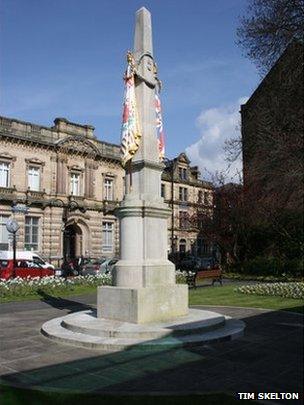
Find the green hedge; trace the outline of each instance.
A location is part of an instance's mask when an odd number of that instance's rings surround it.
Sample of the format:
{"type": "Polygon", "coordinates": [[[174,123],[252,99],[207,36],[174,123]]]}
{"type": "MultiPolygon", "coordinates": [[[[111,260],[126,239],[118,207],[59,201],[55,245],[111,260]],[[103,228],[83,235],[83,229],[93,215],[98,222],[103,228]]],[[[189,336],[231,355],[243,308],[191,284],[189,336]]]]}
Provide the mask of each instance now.
{"type": "Polygon", "coordinates": [[[239,263],[228,267],[224,270],[228,273],[236,273],[249,275],[264,276],[295,278],[303,277],[303,260],[301,259],[284,260],[279,258],[273,257],[267,257],[259,256],[255,258],[241,263],[239,263]]]}

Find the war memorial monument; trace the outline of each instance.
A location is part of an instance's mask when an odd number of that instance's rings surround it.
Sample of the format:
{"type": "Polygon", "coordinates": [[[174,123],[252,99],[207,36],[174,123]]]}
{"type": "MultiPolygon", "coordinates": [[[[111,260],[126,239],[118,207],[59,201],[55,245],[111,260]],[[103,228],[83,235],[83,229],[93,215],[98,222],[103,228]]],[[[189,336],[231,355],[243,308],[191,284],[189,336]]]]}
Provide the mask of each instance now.
{"type": "Polygon", "coordinates": [[[161,196],[161,174],[163,167],[159,154],[160,150],[157,135],[155,112],[155,96],[160,86],[156,65],[153,55],[151,17],[150,12],[143,7],[136,12],[134,51],[128,53],[128,66],[125,79],[131,99],[128,114],[132,114],[133,133],[122,139],[123,162],[126,166],[126,194],[117,212],[120,222],[120,258],[114,272],[113,286],[103,286],[98,288],[97,297],[97,311],[82,311],[48,321],[42,327],[42,333],[48,337],[62,343],[105,350],[121,350],[131,347],[142,348],[198,345],[214,340],[233,339],[242,336],[245,325],[242,321],[232,319],[213,312],[188,308],[188,286],[175,283],[175,266],[167,259],[167,220],[171,212],[161,196]]]}

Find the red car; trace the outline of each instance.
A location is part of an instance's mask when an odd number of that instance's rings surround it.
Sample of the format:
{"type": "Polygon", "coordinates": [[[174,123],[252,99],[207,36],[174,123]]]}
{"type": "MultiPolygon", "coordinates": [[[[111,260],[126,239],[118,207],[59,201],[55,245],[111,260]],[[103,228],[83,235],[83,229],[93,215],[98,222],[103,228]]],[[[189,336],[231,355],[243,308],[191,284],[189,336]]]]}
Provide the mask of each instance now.
{"type": "Polygon", "coordinates": [[[40,265],[33,261],[27,260],[16,260],[16,264],[15,269],[13,265],[13,260],[0,260],[0,278],[5,280],[16,277],[26,278],[29,277],[35,277],[54,276],[55,274],[54,269],[41,267],[40,265]]]}

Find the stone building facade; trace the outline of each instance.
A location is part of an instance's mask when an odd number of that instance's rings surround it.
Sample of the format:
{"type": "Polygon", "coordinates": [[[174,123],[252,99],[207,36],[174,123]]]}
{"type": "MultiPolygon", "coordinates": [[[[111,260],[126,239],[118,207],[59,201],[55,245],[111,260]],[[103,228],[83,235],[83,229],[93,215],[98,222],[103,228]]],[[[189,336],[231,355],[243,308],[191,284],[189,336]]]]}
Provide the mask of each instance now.
{"type": "Polygon", "coordinates": [[[55,119],[53,127],[49,128],[18,120],[0,117],[0,204],[1,223],[0,246],[3,251],[9,247],[10,241],[4,224],[10,216],[14,216],[20,226],[17,242],[17,249],[39,251],[52,260],[62,259],[64,247],[68,256],[77,256],[82,254],[87,256],[118,255],[118,225],[113,211],[123,197],[123,186],[124,170],[120,167],[119,146],[96,140],[93,126],[75,124],[61,118],[55,119]],[[28,213],[12,213],[12,206],[21,203],[29,207],[28,213]]]}
{"type": "Polygon", "coordinates": [[[205,239],[201,228],[197,218],[197,211],[202,209],[207,210],[212,214],[213,208],[213,188],[211,183],[200,179],[200,173],[197,166],[191,166],[190,161],[184,152],[177,157],[166,161],[166,165],[162,177],[162,188],[161,193],[163,197],[172,209],[172,213],[168,223],[168,241],[169,251],[180,255],[187,254],[196,255],[201,257],[206,256],[211,256],[213,248],[211,244],[205,239]]]}
{"type": "MultiPolygon", "coordinates": [[[[59,263],[64,254],[71,257],[81,255],[94,257],[119,255],[119,225],[114,213],[124,194],[124,182],[125,172],[120,163],[120,146],[98,140],[94,134],[94,127],[70,122],[64,118],[55,118],[53,127],[46,127],[10,118],[0,117],[0,250],[11,249],[11,238],[6,229],[5,224],[9,218],[15,218],[20,226],[17,236],[17,250],[37,250],[52,262],[59,263]],[[27,212],[11,212],[23,206],[28,208],[27,212]]],[[[199,204],[212,205],[212,184],[200,180],[197,167],[191,167],[190,162],[185,154],[181,154],[177,158],[167,162],[162,178],[162,194],[166,202],[173,207],[173,214],[168,224],[168,251],[190,252],[201,255],[210,253],[200,235],[199,228],[188,221],[199,204]]]]}

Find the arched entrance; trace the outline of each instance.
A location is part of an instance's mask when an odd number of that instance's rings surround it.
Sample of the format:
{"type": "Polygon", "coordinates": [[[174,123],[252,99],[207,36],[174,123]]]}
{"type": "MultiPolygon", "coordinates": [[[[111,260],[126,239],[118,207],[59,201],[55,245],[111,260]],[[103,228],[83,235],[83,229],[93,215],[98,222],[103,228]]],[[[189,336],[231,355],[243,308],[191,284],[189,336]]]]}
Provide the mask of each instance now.
{"type": "Polygon", "coordinates": [[[180,258],[184,257],[186,252],[186,240],[184,239],[180,239],[179,244],[179,252],[180,258]]]}
{"type": "Polygon", "coordinates": [[[180,253],[186,253],[186,241],[185,239],[181,239],[179,243],[179,249],[180,253]]]}
{"type": "Polygon", "coordinates": [[[75,223],[74,224],[68,225],[65,229],[64,233],[63,248],[63,255],[67,258],[73,258],[81,256],[83,253],[82,229],[75,223]]]}

